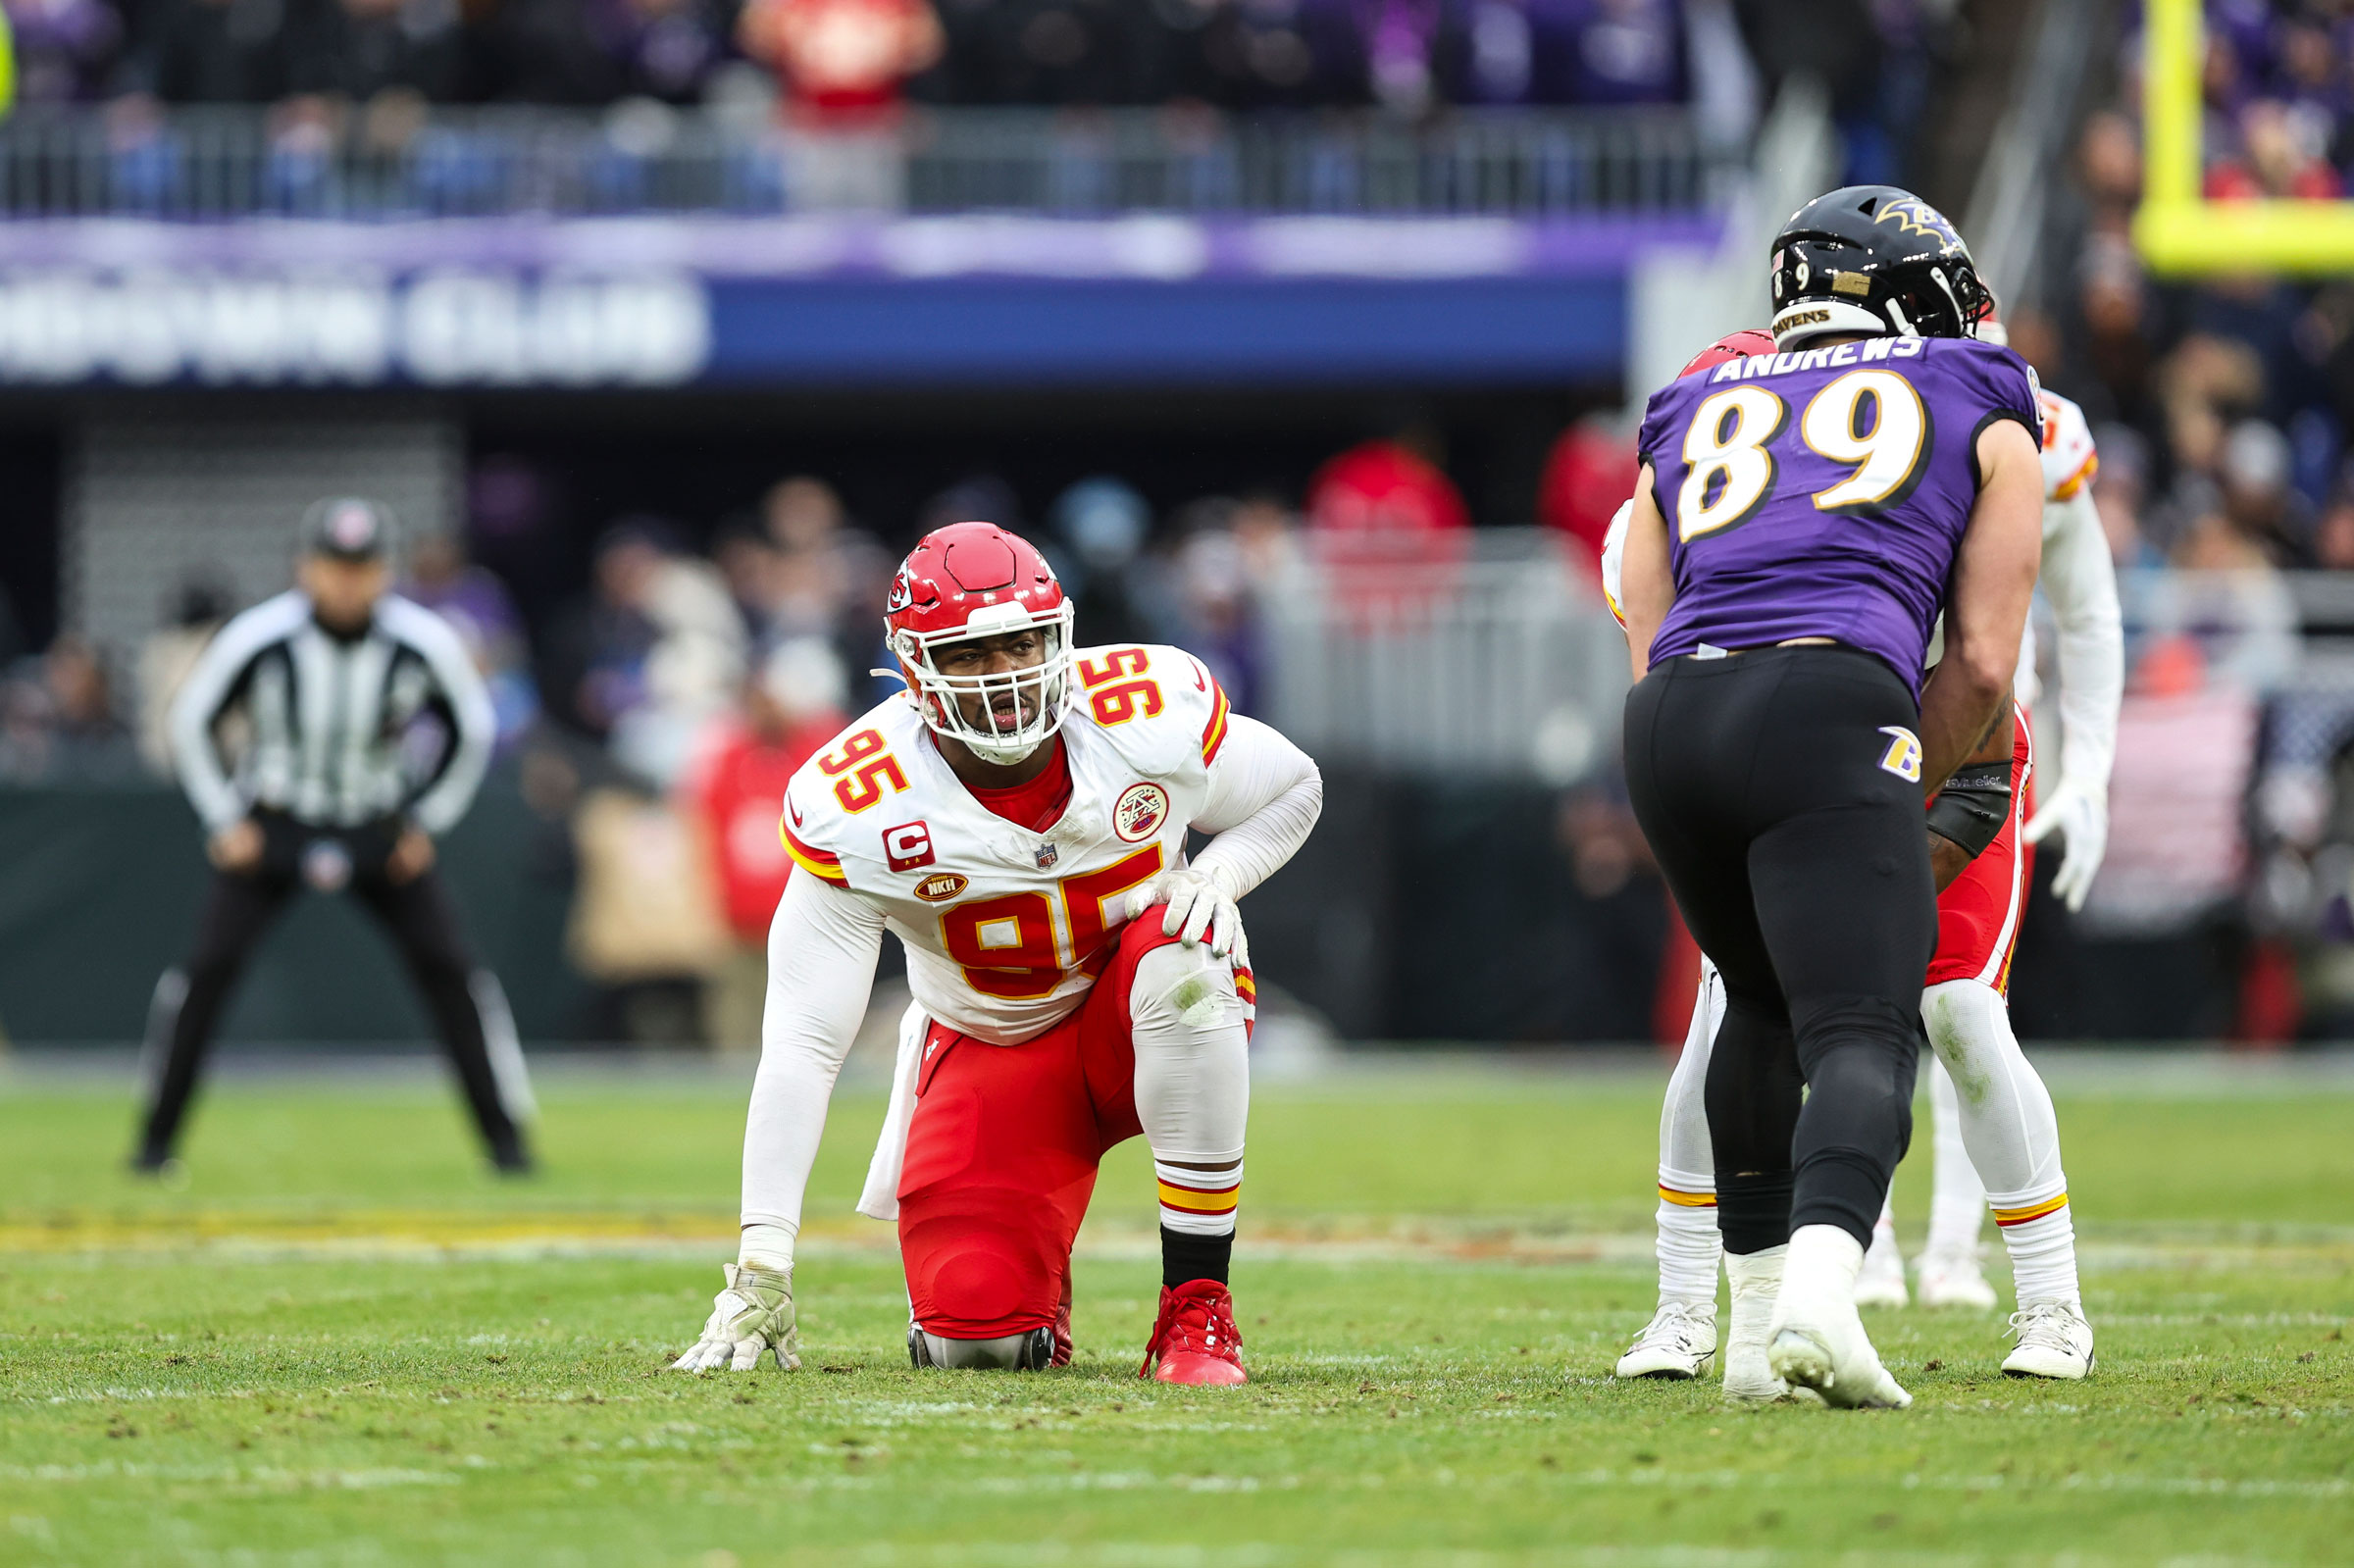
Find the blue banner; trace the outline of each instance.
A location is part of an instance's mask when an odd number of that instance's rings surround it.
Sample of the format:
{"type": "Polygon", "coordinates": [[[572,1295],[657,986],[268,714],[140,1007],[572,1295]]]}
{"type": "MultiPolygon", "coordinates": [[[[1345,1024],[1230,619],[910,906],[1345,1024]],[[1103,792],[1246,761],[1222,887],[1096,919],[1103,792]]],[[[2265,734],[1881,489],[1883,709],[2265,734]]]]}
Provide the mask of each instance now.
{"type": "Polygon", "coordinates": [[[829,218],[565,220],[518,218],[374,224],[261,221],[212,226],[111,219],[0,227],[0,381],[25,383],[613,386],[1407,380],[1465,383],[1555,382],[1616,376],[1622,357],[1625,277],[1649,248],[1709,246],[1715,224],[1691,218],[1573,221],[1283,219],[829,218]]]}

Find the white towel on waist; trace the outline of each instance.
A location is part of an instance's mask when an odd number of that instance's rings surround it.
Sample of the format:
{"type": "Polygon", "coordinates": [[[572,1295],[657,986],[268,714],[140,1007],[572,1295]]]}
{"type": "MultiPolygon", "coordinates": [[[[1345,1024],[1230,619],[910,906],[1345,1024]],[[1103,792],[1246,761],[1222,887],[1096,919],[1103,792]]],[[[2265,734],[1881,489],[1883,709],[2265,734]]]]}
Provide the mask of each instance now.
{"type": "Polygon", "coordinates": [[[893,1087],[887,1114],[856,1211],[879,1220],[896,1222],[898,1212],[897,1194],[916,1093],[916,1086],[930,1021],[919,1004],[911,1001],[901,1017],[893,1087]]]}

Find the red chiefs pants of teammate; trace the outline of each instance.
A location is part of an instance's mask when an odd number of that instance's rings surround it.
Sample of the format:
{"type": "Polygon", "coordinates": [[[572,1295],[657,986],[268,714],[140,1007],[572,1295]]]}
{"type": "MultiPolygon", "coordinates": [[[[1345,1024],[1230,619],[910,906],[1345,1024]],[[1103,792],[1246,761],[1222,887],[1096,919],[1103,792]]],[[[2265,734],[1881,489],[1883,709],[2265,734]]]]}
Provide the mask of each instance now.
{"type": "Polygon", "coordinates": [[[1938,897],[1938,943],[1924,983],[1930,986],[1957,980],[1972,980],[2006,991],[2031,875],[2033,848],[2023,840],[2022,825],[2032,813],[2033,746],[2025,709],[2015,706],[2016,730],[2012,773],[2013,803],[2009,817],[1992,841],[1938,897]]]}
{"type": "Polygon", "coordinates": [[[1066,1359],[1071,1249],[1104,1151],[1142,1131],[1134,1100],[1131,991],[1139,959],[1178,938],[1162,935],[1157,917],[1125,926],[1110,962],[1074,1015],[1021,1045],[995,1046],[933,1023],[921,1063],[899,1191],[899,1239],[913,1318],[924,1330],[950,1340],[986,1340],[1055,1326],[1057,1364],[1066,1359]]]}

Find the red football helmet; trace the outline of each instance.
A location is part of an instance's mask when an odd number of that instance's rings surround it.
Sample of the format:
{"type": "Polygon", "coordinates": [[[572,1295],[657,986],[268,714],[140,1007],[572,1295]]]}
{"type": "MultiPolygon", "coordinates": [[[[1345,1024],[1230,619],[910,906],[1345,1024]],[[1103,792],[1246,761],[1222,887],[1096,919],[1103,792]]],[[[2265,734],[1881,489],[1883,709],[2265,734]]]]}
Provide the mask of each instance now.
{"type": "Polygon", "coordinates": [[[918,542],[895,577],[886,609],[887,639],[924,721],[937,733],[957,739],[987,761],[1017,763],[1058,731],[1069,707],[1074,609],[1045,558],[1028,541],[991,523],[966,522],[936,530],[918,542]],[[1048,646],[1041,664],[988,675],[950,676],[939,671],[933,654],[942,646],[1027,630],[1041,631],[1048,646]],[[960,698],[980,696],[983,723],[967,719],[960,698]]]}
{"type": "Polygon", "coordinates": [[[1735,359],[1771,354],[1777,351],[1774,337],[1766,330],[1752,329],[1737,331],[1721,337],[1694,356],[1678,373],[1679,379],[1735,359]]]}

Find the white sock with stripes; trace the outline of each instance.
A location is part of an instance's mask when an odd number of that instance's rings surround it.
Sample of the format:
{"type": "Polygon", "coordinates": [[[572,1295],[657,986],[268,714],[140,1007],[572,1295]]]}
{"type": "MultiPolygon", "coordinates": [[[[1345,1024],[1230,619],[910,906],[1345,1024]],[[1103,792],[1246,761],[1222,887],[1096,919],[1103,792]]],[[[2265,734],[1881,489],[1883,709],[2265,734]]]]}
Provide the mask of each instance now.
{"type": "Polygon", "coordinates": [[[1208,1162],[1167,1163],[1155,1159],[1154,1166],[1160,1208],[1160,1224],[1166,1229],[1180,1234],[1211,1237],[1232,1235],[1235,1229],[1244,1165],[1239,1157],[1215,1169],[1202,1168],[1208,1162]]]}
{"type": "Polygon", "coordinates": [[[1722,1251],[1712,1173],[1706,1176],[1663,1166],[1660,1170],[1660,1201],[1657,1214],[1656,1253],[1659,1264],[1659,1303],[1713,1308],[1717,1300],[1717,1276],[1722,1251]]]}
{"type": "Polygon", "coordinates": [[[2055,1191],[1989,1194],[1989,1202],[2012,1263],[2017,1302],[2022,1306],[2036,1302],[2055,1301],[2081,1304],[2073,1239],[2073,1216],[2063,1182],[2055,1191]]]}
{"type": "Polygon", "coordinates": [[[2009,1199],[2040,1201],[2065,1191],[2056,1116],[2049,1093],[2014,1037],[2003,995],[1989,985],[1963,979],[1928,987],[1923,993],[1922,1015],[1932,1046],[1949,1071],[1957,1097],[1960,1132],[1970,1161],[1996,1209],[2019,1207],[2009,1199]]]}
{"type": "Polygon", "coordinates": [[[1135,1105],[1154,1158],[1162,1226],[1176,1234],[1208,1237],[1232,1236],[1236,1224],[1250,1091],[1245,1003],[1237,996],[1231,966],[1203,948],[1172,944],[1155,948],[1138,960],[1130,997],[1135,1105]]]}
{"type": "Polygon", "coordinates": [[[1988,1189],[1987,1199],[2012,1260],[2018,1301],[2080,1301],[2073,1232],[2055,1112],[2047,1089],[2018,1044],[2001,991],[1976,981],[1952,981],[1925,989],[1921,1009],[1932,1044],[1952,1075],[1962,1135],[1971,1166],[1988,1189]]]}
{"type": "Polygon", "coordinates": [[[1705,1080],[1714,1038],[1723,1011],[1723,986],[1713,966],[1705,962],[1683,1047],[1663,1099],[1661,1120],[1656,1253],[1659,1263],[1659,1303],[1714,1309],[1722,1246],[1717,1222],[1713,1146],[1706,1118],[1705,1080]]]}

